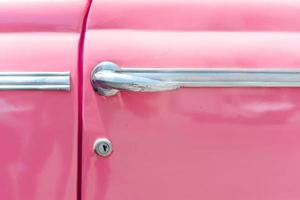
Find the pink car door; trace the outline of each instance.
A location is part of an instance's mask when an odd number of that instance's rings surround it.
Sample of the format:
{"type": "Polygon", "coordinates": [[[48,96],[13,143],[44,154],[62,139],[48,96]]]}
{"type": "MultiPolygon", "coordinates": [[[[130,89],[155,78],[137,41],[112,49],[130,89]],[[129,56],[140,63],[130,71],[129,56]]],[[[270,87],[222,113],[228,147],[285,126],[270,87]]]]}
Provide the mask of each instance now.
{"type": "Polygon", "coordinates": [[[0,200],[66,200],[77,199],[78,167],[78,121],[78,68],[81,28],[87,2],[83,0],[31,0],[27,1],[17,0],[0,1],[0,152],[0,200]]]}
{"type": "MultiPolygon", "coordinates": [[[[81,194],[82,200],[184,200],[293,200],[300,199],[300,59],[300,1],[266,0],[187,0],[94,0],[90,9],[85,36],[82,97],[82,156],[82,171],[81,194]]],[[[61,151],[53,149],[53,154],[61,151]]],[[[55,97],[67,93],[58,93],[55,97]]],[[[62,137],[61,133],[52,133],[62,137]]],[[[60,157],[63,160],[71,158],[60,157]]]]}

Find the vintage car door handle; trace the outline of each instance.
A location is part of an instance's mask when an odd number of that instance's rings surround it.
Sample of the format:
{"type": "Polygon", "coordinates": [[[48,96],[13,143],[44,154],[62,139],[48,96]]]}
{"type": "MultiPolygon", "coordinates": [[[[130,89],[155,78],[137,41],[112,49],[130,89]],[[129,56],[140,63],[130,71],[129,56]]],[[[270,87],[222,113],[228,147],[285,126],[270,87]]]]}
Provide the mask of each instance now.
{"type": "Polygon", "coordinates": [[[102,62],[95,67],[91,74],[91,82],[94,89],[100,94],[104,96],[112,96],[119,92],[119,90],[124,90],[136,92],[154,92],[174,90],[183,87],[300,87],[300,69],[274,69],[262,68],[258,69],[234,68],[121,68],[116,64],[109,62],[102,62]]]}
{"type": "Polygon", "coordinates": [[[158,80],[150,78],[133,75],[122,73],[117,70],[121,69],[115,64],[110,62],[103,62],[94,69],[91,76],[91,81],[93,86],[96,91],[102,95],[107,96],[111,96],[115,94],[120,90],[123,90],[137,92],[156,92],[174,90],[180,88],[179,83],[170,81],[158,80]]]}

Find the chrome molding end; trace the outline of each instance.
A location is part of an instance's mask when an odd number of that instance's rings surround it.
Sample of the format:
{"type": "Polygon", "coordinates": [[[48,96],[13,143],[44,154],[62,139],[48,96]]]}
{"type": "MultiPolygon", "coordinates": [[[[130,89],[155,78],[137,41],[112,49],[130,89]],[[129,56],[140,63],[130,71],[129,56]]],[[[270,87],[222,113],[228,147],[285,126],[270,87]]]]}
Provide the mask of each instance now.
{"type": "Polygon", "coordinates": [[[0,72],[0,90],[55,90],[70,91],[70,72],[0,72]]]}

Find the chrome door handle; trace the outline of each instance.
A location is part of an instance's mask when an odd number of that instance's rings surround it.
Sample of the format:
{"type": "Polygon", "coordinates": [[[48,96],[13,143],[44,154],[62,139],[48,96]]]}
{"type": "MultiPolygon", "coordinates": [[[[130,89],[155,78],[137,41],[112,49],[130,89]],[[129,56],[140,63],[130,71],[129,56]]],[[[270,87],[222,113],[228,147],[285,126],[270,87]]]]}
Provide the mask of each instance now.
{"type": "Polygon", "coordinates": [[[95,67],[91,75],[91,82],[94,89],[100,94],[106,96],[111,96],[119,92],[119,90],[124,90],[138,92],[153,92],[173,90],[183,87],[300,87],[300,70],[296,68],[292,69],[276,69],[262,68],[258,69],[252,68],[249,69],[245,68],[241,69],[235,68],[159,68],[119,68],[119,66],[110,62],[102,62],[95,67]]]}
{"type": "Polygon", "coordinates": [[[156,92],[174,90],[180,88],[180,86],[177,82],[158,80],[150,78],[127,74],[121,73],[118,71],[120,70],[119,66],[113,63],[109,62],[103,62],[96,66],[92,73],[91,77],[91,81],[94,88],[99,94],[106,96],[111,96],[115,94],[120,90],[123,90],[135,92],[156,92]]]}

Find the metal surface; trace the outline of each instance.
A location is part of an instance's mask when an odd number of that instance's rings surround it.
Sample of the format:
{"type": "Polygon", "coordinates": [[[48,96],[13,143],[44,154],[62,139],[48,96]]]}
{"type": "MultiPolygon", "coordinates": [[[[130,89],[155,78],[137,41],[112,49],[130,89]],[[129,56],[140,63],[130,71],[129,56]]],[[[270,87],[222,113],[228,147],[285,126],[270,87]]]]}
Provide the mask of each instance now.
{"type": "Polygon", "coordinates": [[[291,200],[300,199],[300,136],[299,132],[300,110],[300,88],[258,88],[254,87],[224,88],[187,88],[171,92],[147,93],[123,92],[109,98],[97,95],[91,86],[90,75],[93,68],[101,61],[110,60],[123,66],[144,67],[156,66],[159,71],[162,67],[185,66],[195,67],[208,66],[216,68],[239,67],[244,69],[259,70],[267,68],[277,68],[284,71],[286,67],[300,70],[300,34],[296,31],[300,26],[299,15],[300,1],[260,0],[213,0],[207,1],[191,0],[187,1],[177,0],[141,0],[137,1],[121,0],[94,0],[89,17],[88,29],[85,37],[83,98],[82,183],[82,200],[118,200],[122,199],[139,200],[162,200],[166,199],[179,200],[185,199],[192,200],[251,200],[255,199],[272,200],[278,199],[291,200]],[[113,140],[114,152],[112,156],[102,159],[95,155],[92,149],[94,142],[99,136],[113,140]]]}
{"type": "Polygon", "coordinates": [[[151,92],[166,91],[178,89],[181,86],[175,82],[161,80],[157,80],[153,78],[150,78],[122,73],[118,72],[122,72],[116,64],[109,62],[103,62],[98,65],[92,73],[91,77],[91,81],[94,88],[99,94],[106,96],[111,96],[115,94],[120,90],[124,90],[138,92],[151,92]]]}
{"type": "MultiPolygon", "coordinates": [[[[298,0],[289,0],[285,1],[279,0],[226,0],[226,4],[223,0],[188,0],[183,3],[182,0],[141,0],[137,1],[129,0],[108,0],[104,1],[98,0],[94,0],[92,11],[89,16],[89,25],[90,29],[109,30],[129,30],[152,31],[161,33],[164,31],[176,32],[203,31],[225,31],[237,32],[258,31],[277,31],[296,32],[300,30],[300,24],[299,20],[300,16],[298,0]]],[[[141,47],[144,41],[139,41],[141,47]]]]}
{"type": "Polygon", "coordinates": [[[0,90],[62,90],[69,91],[70,89],[70,72],[0,72],[0,90]]]}
{"type": "Polygon", "coordinates": [[[30,0],[26,1],[20,0],[0,0],[0,32],[11,33],[9,34],[19,32],[19,33],[30,32],[32,33],[37,32],[51,32],[55,33],[72,32],[79,32],[81,28],[81,24],[82,16],[78,15],[78,13],[82,13],[82,11],[87,1],[75,0],[30,0]],[[39,14],[41,11],[43,14],[39,14]]]}
{"type": "Polygon", "coordinates": [[[136,92],[153,92],[173,90],[183,87],[300,87],[300,70],[286,69],[239,69],[205,68],[119,68],[119,66],[110,62],[103,62],[96,66],[91,75],[91,81],[95,90],[102,95],[107,96],[111,96],[115,94],[120,90],[124,90],[136,92]]]}
{"type": "Polygon", "coordinates": [[[109,156],[112,152],[113,151],[112,142],[109,140],[105,138],[100,138],[96,140],[94,144],[94,151],[95,151],[97,155],[104,157],[105,157],[109,156]]]}
{"type": "Polygon", "coordinates": [[[80,132],[78,117],[80,101],[78,71],[83,45],[79,42],[87,1],[77,0],[2,0],[0,4],[0,80],[2,89],[0,95],[0,200],[36,200],[40,199],[55,200],[63,200],[78,199],[79,162],[78,155],[80,140],[78,141],[80,132]],[[70,92],[63,92],[68,89],[71,82],[71,88],[70,92]],[[71,73],[71,80],[67,79],[71,73]],[[31,72],[42,72],[36,74],[31,72]]]}

